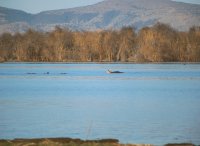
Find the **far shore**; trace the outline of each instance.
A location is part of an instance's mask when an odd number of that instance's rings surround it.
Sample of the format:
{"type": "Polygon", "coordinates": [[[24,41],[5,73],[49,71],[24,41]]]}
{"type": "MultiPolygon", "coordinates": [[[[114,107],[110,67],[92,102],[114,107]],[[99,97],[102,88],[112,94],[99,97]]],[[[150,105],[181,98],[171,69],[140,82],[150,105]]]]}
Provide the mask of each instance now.
{"type": "MultiPolygon", "coordinates": [[[[38,138],[34,139],[14,139],[10,140],[6,139],[0,139],[0,146],[155,146],[152,144],[123,144],[119,143],[119,140],[115,139],[104,139],[90,140],[86,140],[67,138],[38,138]]],[[[182,143],[178,144],[166,144],[163,146],[195,146],[194,144],[190,143],[182,143]]]]}
{"type": "Polygon", "coordinates": [[[183,65],[190,64],[200,64],[200,62],[105,62],[107,61],[103,62],[90,62],[92,61],[84,62],[79,62],[73,61],[75,62],[71,61],[73,62],[22,62],[18,61],[20,62],[16,61],[17,62],[13,61],[8,61],[6,62],[0,62],[0,64],[185,64],[183,65]]]}

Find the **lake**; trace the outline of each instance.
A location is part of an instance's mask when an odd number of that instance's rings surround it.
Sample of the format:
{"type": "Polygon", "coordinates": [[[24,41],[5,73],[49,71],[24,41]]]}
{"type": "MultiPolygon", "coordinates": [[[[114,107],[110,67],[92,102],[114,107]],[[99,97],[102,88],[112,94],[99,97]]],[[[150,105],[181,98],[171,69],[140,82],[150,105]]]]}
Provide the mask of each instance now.
{"type": "Polygon", "coordinates": [[[66,137],[86,139],[91,139],[114,138],[118,139],[123,143],[143,143],[160,144],[189,142],[200,145],[200,64],[61,64],[57,63],[53,64],[48,63],[44,64],[28,63],[2,63],[0,66],[0,139],[27,138],[56,137],[66,137]],[[107,69],[123,71],[125,73],[119,74],[106,74],[107,69]]]}

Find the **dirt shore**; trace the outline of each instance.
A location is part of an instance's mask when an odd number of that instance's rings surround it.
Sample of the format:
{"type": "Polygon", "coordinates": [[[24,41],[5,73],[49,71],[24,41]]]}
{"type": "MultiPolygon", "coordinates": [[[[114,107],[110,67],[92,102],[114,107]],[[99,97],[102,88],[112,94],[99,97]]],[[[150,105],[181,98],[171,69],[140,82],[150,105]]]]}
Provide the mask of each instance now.
{"type": "Polygon", "coordinates": [[[110,139],[92,140],[83,140],[79,139],[65,138],[40,138],[36,139],[22,139],[4,140],[0,140],[0,146],[152,146],[154,145],[146,144],[120,144],[118,140],[116,139],[110,139]]]}
{"type": "MultiPolygon", "coordinates": [[[[151,144],[120,144],[118,140],[116,139],[110,139],[92,140],[86,140],[67,138],[39,138],[37,139],[22,139],[4,140],[5,139],[0,140],[0,146],[154,146],[151,144]]],[[[184,144],[167,144],[164,146],[196,146],[192,144],[186,144],[182,143],[184,144]]]]}

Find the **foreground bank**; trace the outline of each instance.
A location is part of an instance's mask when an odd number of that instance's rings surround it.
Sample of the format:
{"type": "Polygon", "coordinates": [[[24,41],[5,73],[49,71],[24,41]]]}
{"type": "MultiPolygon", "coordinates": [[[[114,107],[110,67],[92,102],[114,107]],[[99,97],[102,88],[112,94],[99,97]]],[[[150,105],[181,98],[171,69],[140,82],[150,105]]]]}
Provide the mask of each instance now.
{"type": "MultiPolygon", "coordinates": [[[[118,139],[110,139],[92,140],[86,140],[67,138],[39,138],[37,139],[22,139],[4,140],[0,140],[0,146],[154,146],[151,144],[120,144],[118,139]]],[[[181,144],[167,144],[164,146],[195,146],[195,145],[188,143],[185,143],[181,144]]]]}

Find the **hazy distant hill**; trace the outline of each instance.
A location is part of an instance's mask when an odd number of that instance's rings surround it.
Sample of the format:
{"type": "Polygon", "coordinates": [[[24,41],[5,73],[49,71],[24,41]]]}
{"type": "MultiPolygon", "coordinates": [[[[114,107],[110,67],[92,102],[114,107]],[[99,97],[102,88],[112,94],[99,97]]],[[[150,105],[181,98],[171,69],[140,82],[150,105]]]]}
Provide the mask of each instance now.
{"type": "Polygon", "coordinates": [[[43,31],[49,31],[53,29],[57,25],[75,30],[84,30],[105,29],[112,28],[116,29],[120,28],[124,26],[134,26],[139,29],[145,26],[150,26],[154,24],[159,21],[164,23],[171,24],[175,28],[182,30],[186,30],[191,26],[200,24],[200,5],[188,4],[178,2],[174,2],[170,0],[107,0],[90,6],[67,9],[47,11],[36,14],[29,14],[22,11],[4,8],[0,6],[0,33],[8,31],[11,32],[23,32],[31,27],[38,30],[43,31]]]}

